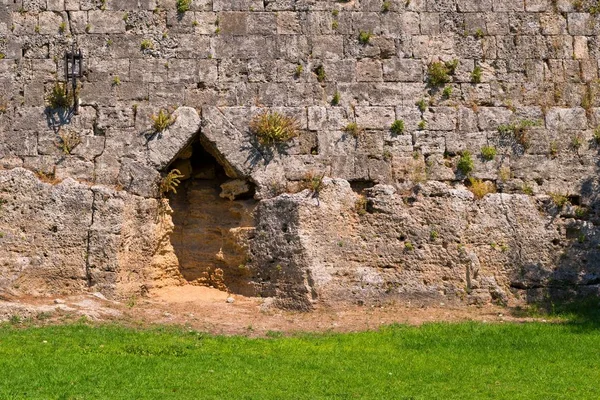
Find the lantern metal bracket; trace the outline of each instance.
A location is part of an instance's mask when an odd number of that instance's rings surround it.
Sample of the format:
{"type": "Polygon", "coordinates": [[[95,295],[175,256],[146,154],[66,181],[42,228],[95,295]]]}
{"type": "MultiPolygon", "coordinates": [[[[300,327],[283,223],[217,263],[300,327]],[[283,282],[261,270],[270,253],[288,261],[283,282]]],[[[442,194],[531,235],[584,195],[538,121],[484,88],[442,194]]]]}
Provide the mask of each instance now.
{"type": "Polygon", "coordinates": [[[65,79],[67,83],[67,91],[70,82],[72,89],[72,96],[74,103],[73,108],[74,114],[78,114],[79,108],[78,86],[77,79],[81,79],[83,76],[83,54],[81,49],[75,49],[75,44],[73,43],[71,51],[65,51],[65,61],[64,65],[65,69],[65,79]]]}

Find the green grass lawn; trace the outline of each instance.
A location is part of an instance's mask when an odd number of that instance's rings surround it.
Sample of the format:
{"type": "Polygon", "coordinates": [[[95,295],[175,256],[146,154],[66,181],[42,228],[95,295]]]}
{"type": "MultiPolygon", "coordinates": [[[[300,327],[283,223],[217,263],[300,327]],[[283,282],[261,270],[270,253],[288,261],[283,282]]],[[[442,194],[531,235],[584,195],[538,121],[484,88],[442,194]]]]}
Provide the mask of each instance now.
{"type": "Polygon", "coordinates": [[[213,336],[176,328],[161,328],[138,330],[116,326],[91,326],[83,324],[19,328],[6,324],[0,326],[0,399],[368,399],[600,399],[600,325],[593,323],[540,323],[521,324],[444,323],[428,324],[421,327],[391,326],[379,331],[347,334],[306,335],[260,339],[213,336]]]}

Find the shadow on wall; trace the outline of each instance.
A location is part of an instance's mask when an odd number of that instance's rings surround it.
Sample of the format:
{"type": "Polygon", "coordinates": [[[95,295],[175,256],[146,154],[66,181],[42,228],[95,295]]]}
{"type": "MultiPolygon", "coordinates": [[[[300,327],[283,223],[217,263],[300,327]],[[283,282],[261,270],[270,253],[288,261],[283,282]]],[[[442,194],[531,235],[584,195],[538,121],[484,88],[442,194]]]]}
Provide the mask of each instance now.
{"type": "Polygon", "coordinates": [[[221,197],[222,190],[221,185],[231,181],[226,175],[224,169],[202,146],[199,141],[196,141],[170,166],[179,170],[184,177],[175,194],[170,194],[170,204],[173,210],[174,231],[171,237],[171,241],[179,261],[181,275],[191,284],[205,285],[240,294],[249,295],[253,294],[253,289],[250,283],[250,270],[246,267],[247,257],[245,238],[254,225],[252,213],[255,205],[252,188],[246,193],[241,194],[233,200],[221,197]]]}
{"type": "MultiPolygon", "coordinates": [[[[600,326],[600,228],[600,161],[595,161],[597,173],[595,177],[585,180],[580,187],[581,196],[567,196],[568,202],[561,207],[556,206],[555,217],[564,217],[564,223],[561,227],[562,245],[563,251],[555,255],[558,267],[540,277],[538,282],[533,281],[526,289],[528,303],[534,305],[551,314],[569,314],[579,320],[600,326]]],[[[535,276],[537,271],[525,271],[535,276]]]]}

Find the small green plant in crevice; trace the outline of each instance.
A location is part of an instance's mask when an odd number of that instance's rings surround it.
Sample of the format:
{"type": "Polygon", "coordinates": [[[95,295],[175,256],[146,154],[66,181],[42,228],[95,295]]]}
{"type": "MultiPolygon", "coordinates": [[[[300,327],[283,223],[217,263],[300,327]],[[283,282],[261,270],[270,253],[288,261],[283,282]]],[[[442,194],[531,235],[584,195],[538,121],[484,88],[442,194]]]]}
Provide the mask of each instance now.
{"type": "Polygon", "coordinates": [[[400,135],[404,133],[405,129],[405,124],[403,120],[395,120],[392,124],[390,128],[390,130],[393,134],[400,135]]]}
{"type": "Polygon", "coordinates": [[[314,73],[315,73],[317,77],[317,81],[322,83],[323,82],[326,80],[326,75],[325,70],[323,65],[320,65],[315,68],[314,73]]]}
{"type": "Polygon", "coordinates": [[[455,72],[459,62],[456,58],[455,60],[450,61],[446,62],[439,61],[433,62],[429,65],[428,70],[428,83],[432,86],[438,86],[442,85],[451,81],[451,77],[455,72]]]}
{"type": "Polygon", "coordinates": [[[61,82],[56,82],[53,87],[46,100],[49,107],[53,109],[66,109],[70,107],[73,101],[73,95],[67,91],[67,87],[65,83],[61,82]]]}
{"type": "Polygon", "coordinates": [[[337,30],[339,27],[339,22],[337,20],[333,20],[332,24],[331,26],[333,30],[337,30]]]}
{"type": "Polygon", "coordinates": [[[568,197],[564,195],[557,193],[549,193],[549,195],[552,201],[557,207],[561,208],[569,202],[568,197]]]}
{"type": "Polygon", "coordinates": [[[497,127],[498,131],[501,135],[505,136],[512,137],[515,142],[521,145],[525,149],[530,148],[529,133],[530,128],[535,127],[541,125],[541,122],[536,120],[522,120],[516,123],[508,124],[502,124],[497,127]]]}
{"type": "Polygon", "coordinates": [[[457,169],[462,173],[465,175],[468,175],[473,171],[474,167],[474,163],[470,152],[466,150],[464,151],[463,151],[458,161],[457,165],[457,169]]]}
{"type": "Polygon", "coordinates": [[[422,119],[418,124],[418,126],[417,126],[419,130],[424,130],[426,128],[426,124],[427,124],[425,120],[422,119]]]}
{"type": "Polygon", "coordinates": [[[587,208],[578,206],[578,207],[575,208],[575,214],[576,218],[581,219],[587,218],[589,211],[587,208]]]}
{"type": "Polygon", "coordinates": [[[430,232],[430,240],[432,241],[434,241],[439,237],[439,233],[434,229],[433,228],[430,232]]]}
{"type": "Polygon", "coordinates": [[[151,115],[151,119],[153,122],[152,126],[155,132],[162,132],[174,123],[176,119],[169,111],[164,109],[160,109],[158,113],[151,115]]]}
{"type": "Polygon", "coordinates": [[[179,13],[183,13],[190,10],[192,2],[192,0],[177,0],[176,7],[177,5],[177,12],[179,13]]]}
{"type": "Polygon", "coordinates": [[[141,50],[149,50],[154,48],[154,46],[153,42],[149,39],[143,39],[141,42],[140,46],[141,50]]]}
{"type": "Polygon", "coordinates": [[[578,152],[581,148],[583,145],[583,137],[579,134],[575,135],[574,135],[571,141],[571,148],[576,152],[578,152]]]}
{"type": "Polygon", "coordinates": [[[389,1],[384,1],[382,5],[382,12],[385,13],[389,12],[391,7],[391,2],[389,1]]]}
{"type": "Polygon", "coordinates": [[[337,91],[336,91],[333,96],[331,102],[332,105],[335,106],[339,105],[341,100],[341,96],[339,92],[337,91]]]}
{"type": "Polygon", "coordinates": [[[422,113],[426,111],[427,109],[427,103],[425,99],[421,99],[415,104],[422,113]]]}
{"type": "Polygon", "coordinates": [[[372,32],[360,31],[358,39],[361,44],[365,45],[369,43],[372,36],[372,32]]]}
{"type": "Polygon", "coordinates": [[[559,152],[558,144],[557,141],[551,141],[549,145],[549,155],[552,159],[556,158],[559,152]]]}
{"type": "Polygon", "coordinates": [[[497,153],[497,151],[495,147],[491,146],[483,146],[481,150],[481,154],[483,159],[487,161],[490,161],[494,159],[497,153]]]}
{"type": "Polygon", "coordinates": [[[480,199],[491,193],[496,193],[496,185],[492,182],[484,181],[469,176],[469,183],[468,190],[472,192],[476,199],[480,199]]]}
{"type": "Polygon", "coordinates": [[[348,133],[353,136],[356,137],[360,136],[364,131],[365,130],[361,127],[355,122],[350,122],[352,123],[347,124],[343,129],[344,132],[348,133]]]}
{"type": "Polygon", "coordinates": [[[479,28],[474,32],[473,36],[477,39],[480,39],[484,37],[485,36],[484,31],[480,28],[479,28]]]}
{"type": "Polygon", "coordinates": [[[443,91],[442,94],[443,97],[447,99],[451,97],[453,91],[453,87],[451,86],[446,86],[443,91]]]}
{"type": "Polygon", "coordinates": [[[367,207],[368,203],[367,198],[363,195],[359,195],[359,196],[355,203],[354,208],[357,214],[361,216],[366,214],[367,212],[367,207]]]}
{"type": "Polygon", "coordinates": [[[476,83],[477,84],[481,83],[482,77],[482,70],[480,66],[475,66],[471,74],[471,79],[472,83],[476,83]]]}
{"type": "Polygon", "coordinates": [[[90,33],[92,29],[92,25],[88,23],[89,24],[86,24],[85,28],[85,32],[88,33],[90,33]]]}
{"type": "Polygon", "coordinates": [[[521,188],[522,192],[527,195],[532,196],[534,193],[533,187],[526,183],[524,183],[521,188]]]}
{"type": "Polygon", "coordinates": [[[65,130],[61,129],[59,133],[59,140],[56,146],[61,149],[64,154],[70,155],[75,148],[81,143],[81,137],[77,132],[69,130],[65,130]]]}
{"type": "Polygon", "coordinates": [[[510,167],[506,166],[504,166],[500,168],[498,172],[498,176],[503,183],[507,182],[511,177],[511,174],[510,167]]]}
{"type": "Polygon", "coordinates": [[[59,33],[65,33],[67,26],[66,22],[62,22],[61,24],[60,22],[58,29],[59,33]]]}
{"type": "Polygon", "coordinates": [[[295,78],[299,78],[303,72],[304,70],[304,68],[302,64],[298,64],[295,69],[294,72],[294,76],[295,78]]]}
{"type": "Polygon", "coordinates": [[[278,142],[284,142],[289,140],[298,135],[298,124],[296,119],[287,116],[278,112],[264,111],[253,118],[250,123],[250,131],[257,137],[259,142],[264,145],[271,145],[278,142]]]}
{"type": "Polygon", "coordinates": [[[305,188],[310,190],[312,193],[319,194],[323,186],[323,180],[325,175],[324,173],[320,175],[314,172],[308,172],[303,180],[305,188]]]}
{"type": "Polygon", "coordinates": [[[578,237],[578,243],[583,244],[587,239],[586,235],[584,233],[580,233],[578,237]]]}
{"type": "Polygon", "coordinates": [[[414,246],[410,241],[406,241],[404,245],[405,250],[408,251],[412,251],[414,250],[414,246]]]}
{"type": "Polygon", "coordinates": [[[119,76],[117,75],[118,76],[114,76],[112,82],[112,86],[119,86],[121,85],[121,81],[119,76]]]}
{"type": "Polygon", "coordinates": [[[586,110],[586,112],[590,113],[593,103],[594,99],[594,95],[593,90],[589,84],[586,88],[581,101],[581,107],[586,110]]]}
{"type": "Polygon", "coordinates": [[[181,182],[180,179],[184,177],[178,169],[173,169],[165,176],[161,180],[159,185],[159,189],[161,196],[164,196],[170,192],[177,193],[177,188],[181,182]]]}
{"type": "Polygon", "coordinates": [[[593,133],[593,138],[594,142],[596,145],[600,145],[600,126],[598,127],[596,127],[593,133]]]}

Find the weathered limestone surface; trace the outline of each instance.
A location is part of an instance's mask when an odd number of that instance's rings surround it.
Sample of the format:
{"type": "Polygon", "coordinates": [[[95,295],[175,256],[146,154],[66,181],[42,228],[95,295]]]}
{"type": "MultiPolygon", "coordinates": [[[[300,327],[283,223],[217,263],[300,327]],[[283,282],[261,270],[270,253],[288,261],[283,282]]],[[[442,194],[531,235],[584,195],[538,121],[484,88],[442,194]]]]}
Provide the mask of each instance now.
{"type": "Polygon", "coordinates": [[[520,194],[493,194],[474,202],[473,194],[464,188],[453,189],[443,184],[432,182],[419,185],[409,196],[401,196],[392,185],[378,185],[368,191],[365,212],[356,213],[358,197],[345,180],[325,178],[323,189],[316,195],[307,190],[293,195],[284,195],[262,202],[259,208],[260,223],[257,227],[252,249],[257,276],[258,291],[267,296],[277,295],[284,306],[309,309],[314,301],[338,302],[345,301],[375,304],[392,301],[443,302],[483,304],[492,301],[503,303],[520,296],[537,300],[543,293],[540,288],[552,288],[555,294],[567,295],[571,290],[597,294],[600,273],[600,254],[596,251],[588,252],[586,245],[565,240],[565,230],[572,229],[590,235],[593,248],[599,244],[597,233],[584,224],[563,221],[539,210],[547,205],[520,194]]]}
{"type": "Polygon", "coordinates": [[[0,211],[1,242],[0,261],[2,268],[0,287],[4,290],[41,295],[48,294],[67,294],[80,292],[92,287],[110,296],[121,297],[142,293],[157,285],[176,284],[181,279],[177,267],[177,260],[169,240],[169,234],[172,229],[170,217],[161,214],[159,202],[102,187],[81,184],[69,178],[57,184],[41,182],[33,172],[20,168],[0,172],[0,196],[2,205],[0,211]]]}
{"type": "MultiPolygon", "coordinates": [[[[173,249],[169,208],[159,197],[160,180],[172,167],[181,170],[186,187],[200,187],[214,177],[191,148],[199,142],[234,181],[218,182],[233,211],[252,194],[257,202],[253,224],[235,215],[241,226],[215,228],[234,251],[226,266],[240,262],[238,286],[278,298],[281,305],[303,308],[318,300],[382,301],[389,297],[459,300],[467,302],[504,301],[525,295],[533,299],[555,291],[592,292],[598,288],[599,165],[598,156],[600,113],[599,58],[600,15],[595,10],[596,1],[423,1],[315,1],[193,0],[189,11],[177,14],[175,1],[16,0],[0,4],[0,196],[7,201],[0,212],[0,289],[45,293],[80,291],[90,286],[116,297],[150,290],[152,286],[186,281],[179,254],[197,249],[185,259],[196,260],[213,239],[200,235],[192,246],[173,249]],[[48,97],[57,81],[63,80],[63,55],[74,41],[85,53],[85,72],[80,84],[80,114],[48,108],[48,97]],[[248,129],[251,119],[268,108],[296,119],[301,133],[291,141],[269,147],[260,144],[248,129]],[[459,158],[467,151],[473,155],[471,177],[495,185],[498,192],[476,200],[465,187],[467,176],[458,169],[459,158]],[[436,61],[450,64],[456,59],[456,68],[441,85],[431,85],[429,67],[436,61]],[[176,122],[162,133],[153,132],[152,119],[161,109],[175,112],[176,122]],[[309,195],[300,190],[317,185],[322,176],[335,179],[309,195]],[[483,147],[494,147],[497,155],[490,161],[482,156],[483,147]],[[393,133],[390,128],[395,119],[404,121],[404,131],[393,133]],[[366,196],[367,211],[355,207],[359,195],[366,196]],[[355,136],[345,128],[355,122],[362,133],[355,136]],[[61,182],[54,185],[41,182],[36,176],[61,182]],[[64,136],[78,139],[65,148],[64,136]]],[[[207,224],[187,231],[208,232],[207,224]]]]}

